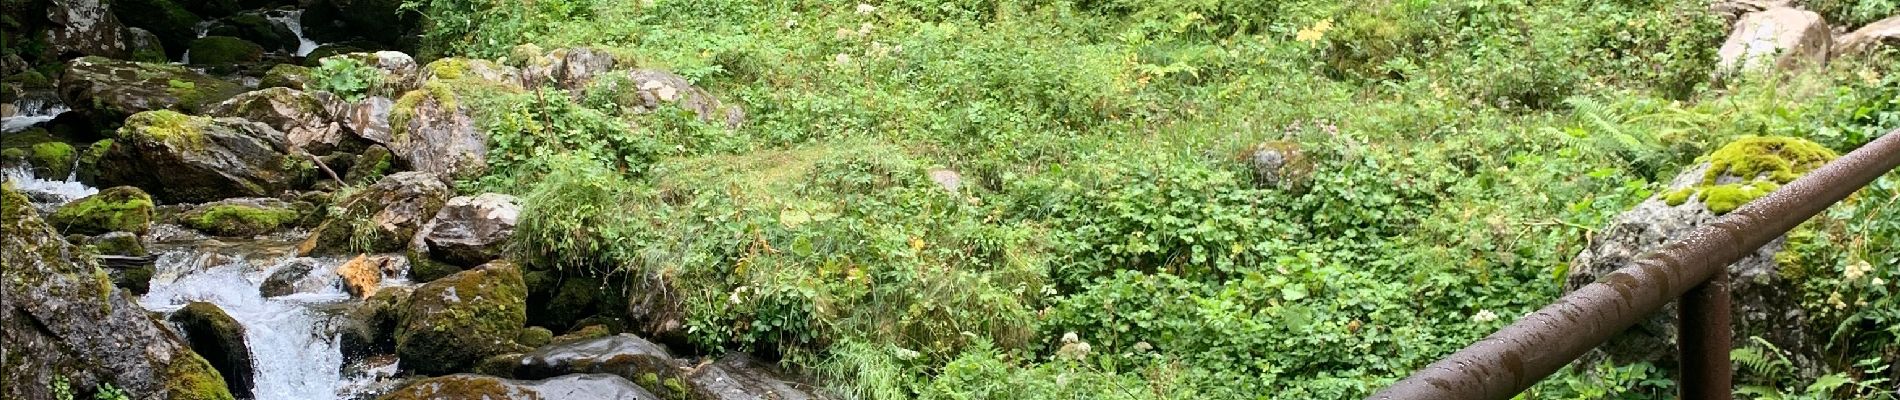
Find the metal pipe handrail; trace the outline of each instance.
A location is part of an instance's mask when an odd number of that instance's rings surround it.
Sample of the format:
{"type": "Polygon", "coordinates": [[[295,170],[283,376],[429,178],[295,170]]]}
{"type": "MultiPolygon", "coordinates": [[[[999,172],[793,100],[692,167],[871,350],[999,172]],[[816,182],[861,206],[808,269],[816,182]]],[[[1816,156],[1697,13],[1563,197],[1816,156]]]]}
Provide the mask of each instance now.
{"type": "Polygon", "coordinates": [[[1900,165],[1900,130],[1894,130],[1774,191],[1635,260],[1631,264],[1565,296],[1489,336],[1418,371],[1373,395],[1370,399],[1509,399],[1672,302],[1684,298],[1680,352],[1685,367],[1681,392],[1685,399],[1728,398],[1730,390],[1727,266],[1743,258],[1900,165]]]}

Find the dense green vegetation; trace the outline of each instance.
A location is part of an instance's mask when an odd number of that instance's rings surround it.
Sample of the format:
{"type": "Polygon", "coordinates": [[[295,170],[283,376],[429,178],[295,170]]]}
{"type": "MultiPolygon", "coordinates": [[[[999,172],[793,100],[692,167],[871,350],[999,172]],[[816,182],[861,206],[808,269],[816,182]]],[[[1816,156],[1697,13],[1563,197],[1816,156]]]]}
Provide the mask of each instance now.
{"type": "MultiPolygon", "coordinates": [[[[637,115],[612,106],[611,91],[570,96],[557,89],[469,96],[491,138],[490,175],[459,187],[522,195],[525,207],[514,258],[529,266],[624,280],[638,319],[680,320],[686,340],[706,351],[750,351],[777,356],[851,398],[1345,398],[1365,395],[1557,298],[1568,262],[1611,217],[1650,196],[1697,158],[1743,135],[1800,137],[1843,153],[1900,124],[1900,55],[1834,61],[1828,68],[1793,78],[1755,77],[1712,87],[1709,77],[1726,30],[1701,0],[1018,1],[456,0],[413,0],[427,22],[424,54],[520,61],[537,50],[591,45],[641,67],[674,71],[749,114],[737,129],[701,122],[683,109],[637,115]],[[1247,162],[1261,146],[1294,150],[1306,164],[1287,185],[1268,181],[1247,162]],[[944,170],[958,173],[956,190],[939,187],[944,170]]],[[[1801,273],[1808,312],[1835,326],[1823,379],[1808,379],[1777,362],[1773,348],[1744,347],[1742,381],[1761,394],[1820,397],[1874,396],[1900,357],[1900,297],[1889,278],[1900,270],[1900,174],[1892,174],[1794,236],[1782,262],[1801,273]]],[[[1641,364],[1563,372],[1528,393],[1531,398],[1658,397],[1673,390],[1669,371],[1641,364]]],[[[355,94],[372,85],[350,66],[325,64],[312,75],[343,77],[331,87],[355,94]]],[[[1835,3],[1847,15],[1892,14],[1893,4],[1879,0],[1835,3]]]]}

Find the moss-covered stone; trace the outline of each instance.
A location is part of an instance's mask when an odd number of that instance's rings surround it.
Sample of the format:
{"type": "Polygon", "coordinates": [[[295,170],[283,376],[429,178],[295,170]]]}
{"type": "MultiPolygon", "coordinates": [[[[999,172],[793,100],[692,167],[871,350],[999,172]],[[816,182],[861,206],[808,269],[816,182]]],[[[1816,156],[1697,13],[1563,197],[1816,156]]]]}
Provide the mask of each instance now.
{"type": "Polygon", "coordinates": [[[75,174],[77,179],[81,182],[94,185],[99,175],[99,161],[115,142],[111,139],[104,139],[91,144],[81,153],[75,174]]]}
{"type": "Polygon", "coordinates": [[[431,258],[426,254],[422,254],[411,249],[406,255],[410,261],[410,276],[415,282],[424,283],[433,281],[463,271],[461,267],[435,260],[431,258]]]}
{"type": "Polygon", "coordinates": [[[194,64],[211,65],[235,64],[261,61],[264,54],[264,48],[256,43],[236,37],[224,36],[207,36],[193,41],[190,46],[190,62],[194,64]]]}
{"type": "Polygon", "coordinates": [[[1725,214],[1767,194],[1838,157],[1836,153],[1816,143],[1801,138],[1774,136],[1745,136],[1735,140],[1700,160],[1711,164],[1699,184],[1665,193],[1663,199],[1665,203],[1674,206],[1682,205],[1692,198],[1698,199],[1712,212],[1719,215],[1725,214]]]}
{"type": "Polygon", "coordinates": [[[184,214],[182,218],[184,225],[200,231],[219,236],[252,236],[267,233],[290,225],[302,219],[302,214],[288,205],[281,202],[268,203],[260,202],[232,202],[228,201],[211,204],[194,209],[184,214]]]}
{"type": "Polygon", "coordinates": [[[555,337],[550,340],[550,344],[555,344],[575,342],[585,340],[605,337],[613,334],[613,331],[605,325],[597,324],[592,324],[562,335],[555,337]]]}
{"type": "Polygon", "coordinates": [[[231,393],[251,393],[253,366],[245,339],[245,328],[237,321],[216,305],[200,301],[191,303],[171,316],[170,320],[179,326],[193,350],[204,358],[223,379],[231,393]]]}
{"type": "Polygon", "coordinates": [[[149,254],[138,236],[129,232],[112,232],[92,238],[88,244],[95,254],[137,257],[143,257],[149,254]]]}
{"type": "Polygon", "coordinates": [[[518,350],[514,340],[526,319],[525,303],[526,289],[519,270],[508,262],[494,262],[475,269],[458,273],[418,287],[401,315],[402,321],[396,335],[397,354],[403,361],[403,368],[425,375],[438,375],[467,370],[485,358],[518,350]]]}
{"type": "Polygon", "coordinates": [[[134,62],[95,57],[83,57],[66,62],[60,78],[59,90],[62,101],[98,129],[111,129],[119,126],[134,114],[145,111],[166,109],[192,113],[243,92],[243,86],[215,78],[178,65],[134,62]]]}
{"type": "Polygon", "coordinates": [[[194,352],[188,351],[175,356],[167,372],[165,387],[166,397],[175,400],[235,400],[223,377],[202,357],[194,352]]]}
{"type": "Polygon", "coordinates": [[[305,86],[310,80],[310,68],[292,64],[277,64],[267,71],[260,82],[260,88],[283,87],[298,90],[304,90],[305,86]]]}
{"type": "Polygon", "coordinates": [[[519,344],[530,347],[539,347],[551,343],[553,336],[552,331],[546,328],[537,326],[532,326],[523,329],[518,333],[515,339],[519,344]]]}
{"type": "Polygon", "coordinates": [[[132,185],[150,189],[155,197],[170,203],[189,203],[213,201],[233,197],[260,197],[277,195],[297,182],[295,176],[285,172],[287,147],[283,134],[261,123],[228,118],[218,119],[190,116],[167,110],[141,112],[126,120],[114,142],[100,159],[99,182],[105,185],[132,185]]]}
{"type": "Polygon", "coordinates": [[[53,87],[54,81],[37,71],[31,69],[0,78],[0,82],[16,84],[27,87],[53,87]]]}
{"type": "Polygon", "coordinates": [[[141,235],[148,231],[152,221],[155,207],[151,197],[137,187],[121,186],[103,190],[97,194],[74,201],[59,208],[47,219],[53,226],[67,233],[94,235],[117,231],[133,232],[141,235]]]}
{"type": "Polygon", "coordinates": [[[67,143],[54,141],[36,144],[32,146],[29,161],[35,168],[35,172],[42,178],[51,179],[64,179],[72,173],[78,155],[74,147],[67,143]]]}

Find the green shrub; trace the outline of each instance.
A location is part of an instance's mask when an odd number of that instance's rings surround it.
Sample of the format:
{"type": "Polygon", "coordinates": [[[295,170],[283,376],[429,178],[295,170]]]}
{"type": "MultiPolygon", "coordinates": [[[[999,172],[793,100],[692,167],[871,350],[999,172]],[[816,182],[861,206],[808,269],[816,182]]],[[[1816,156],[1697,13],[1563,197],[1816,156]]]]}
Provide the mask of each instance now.
{"type": "Polygon", "coordinates": [[[360,100],[372,89],[382,84],[382,76],[380,71],[358,59],[350,57],[332,57],[321,60],[318,67],[310,70],[306,87],[311,90],[331,92],[350,101],[360,100]]]}

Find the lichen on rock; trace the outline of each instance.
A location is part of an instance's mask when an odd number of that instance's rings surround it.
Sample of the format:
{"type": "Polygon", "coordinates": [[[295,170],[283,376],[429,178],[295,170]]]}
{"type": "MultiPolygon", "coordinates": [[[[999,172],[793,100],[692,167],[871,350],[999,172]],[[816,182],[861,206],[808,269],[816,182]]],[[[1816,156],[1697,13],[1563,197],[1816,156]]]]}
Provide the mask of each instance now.
{"type": "Polygon", "coordinates": [[[1693,198],[1700,199],[1710,211],[1718,215],[1725,214],[1767,194],[1838,157],[1836,153],[1816,143],[1798,138],[1774,136],[1745,136],[1735,140],[1700,160],[1710,164],[1699,184],[1665,193],[1663,198],[1671,206],[1681,205],[1693,198]]]}

